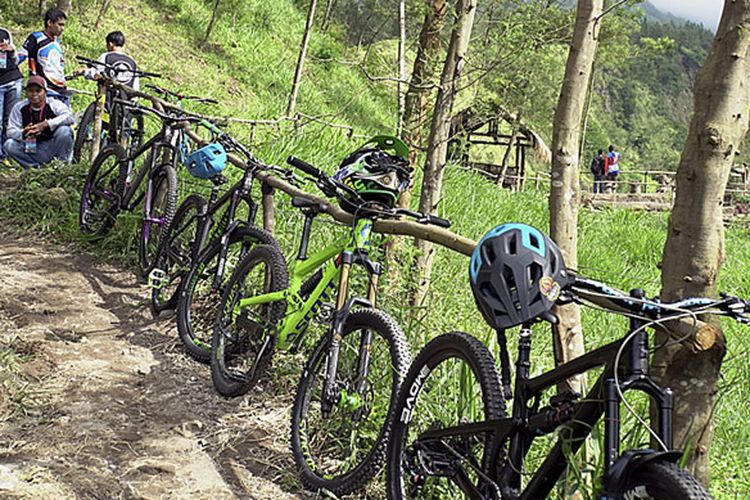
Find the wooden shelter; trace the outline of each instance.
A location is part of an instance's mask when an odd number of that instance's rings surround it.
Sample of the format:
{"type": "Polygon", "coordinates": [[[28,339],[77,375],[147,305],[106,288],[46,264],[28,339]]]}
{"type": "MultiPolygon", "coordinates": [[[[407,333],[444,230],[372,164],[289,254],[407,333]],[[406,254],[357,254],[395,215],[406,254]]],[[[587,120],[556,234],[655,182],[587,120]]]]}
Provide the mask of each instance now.
{"type": "Polygon", "coordinates": [[[528,148],[545,159],[549,156],[549,150],[539,137],[519,120],[518,117],[498,107],[480,117],[473,108],[466,108],[453,116],[451,126],[451,139],[449,143],[449,159],[471,169],[479,171],[506,187],[514,189],[522,189],[525,177],[528,148]],[[471,152],[481,149],[483,158],[479,158],[471,152]]]}

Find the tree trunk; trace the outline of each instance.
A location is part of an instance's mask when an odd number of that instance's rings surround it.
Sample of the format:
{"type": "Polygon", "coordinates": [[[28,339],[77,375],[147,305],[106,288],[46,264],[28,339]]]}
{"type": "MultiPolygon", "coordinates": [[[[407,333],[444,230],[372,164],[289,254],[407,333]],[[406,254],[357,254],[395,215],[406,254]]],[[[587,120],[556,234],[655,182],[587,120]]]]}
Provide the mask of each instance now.
{"type": "Polygon", "coordinates": [[[306,24],[304,33],[300,48],[300,50],[288,103],[287,116],[293,116],[295,112],[297,97],[305,59],[312,27],[317,0],[311,0],[308,12],[306,24]]]}
{"type": "MultiPolygon", "coordinates": [[[[573,37],[568,56],[563,83],[555,114],[553,128],[551,182],[549,202],[550,212],[550,235],[560,248],[567,266],[573,269],[577,268],[577,230],[579,199],[579,143],[584,106],[597,45],[595,33],[598,16],[602,13],[603,0],[578,0],[573,37]]],[[[555,311],[560,321],[553,327],[556,361],[559,365],[583,354],[583,339],[580,321],[580,310],[576,304],[555,307],[555,311]]],[[[582,385],[582,376],[568,381],[567,388],[580,392],[582,385]]]]}
{"type": "Polygon", "coordinates": [[[47,0],[39,0],[39,13],[40,17],[43,17],[47,9],[47,0]]]}
{"type": "Polygon", "coordinates": [[[56,2],[57,7],[67,14],[69,14],[72,8],[72,0],[57,0],[57,4],[56,2]]]}
{"type": "Polygon", "coordinates": [[[406,78],[405,53],[406,35],[405,0],[399,0],[399,33],[398,56],[398,83],[397,87],[398,101],[398,113],[397,136],[401,137],[403,129],[403,123],[405,104],[405,95],[403,90],[404,82],[406,78]]]}
{"type": "Polygon", "coordinates": [[[101,23],[105,15],[111,4],[111,0],[104,0],[99,11],[95,24],[95,31],[99,30],[101,26],[101,23]]]}
{"type": "Polygon", "coordinates": [[[218,15],[218,11],[220,3],[220,0],[214,0],[213,8],[211,17],[204,37],[202,43],[203,46],[206,46],[218,15]]]}
{"type": "Polygon", "coordinates": [[[325,11],[323,21],[321,26],[321,30],[325,32],[328,28],[330,21],[331,14],[336,0],[328,0],[325,11]]]}
{"type": "MultiPolygon", "coordinates": [[[[410,148],[410,164],[415,165],[422,142],[422,132],[426,117],[428,99],[431,92],[425,88],[433,79],[437,69],[436,58],[440,51],[441,41],[440,35],[447,10],[447,0],[427,0],[427,12],[420,32],[418,49],[414,63],[409,86],[406,93],[404,113],[402,138],[410,148]]],[[[398,205],[402,207],[409,207],[411,198],[411,186],[401,194],[398,205]]]]}
{"type": "Polygon", "coordinates": [[[512,154],[516,147],[516,143],[518,136],[519,132],[519,128],[516,124],[512,124],[512,130],[511,135],[509,140],[509,144],[503,156],[501,164],[501,169],[498,176],[497,182],[499,187],[502,188],[504,183],[505,178],[512,154]]]}
{"type": "MultiPolygon", "coordinates": [[[[471,35],[476,9],[476,0],[456,0],[456,19],[452,31],[451,38],[442,73],[431,125],[420,199],[419,210],[425,213],[435,213],[442,193],[442,178],[447,156],[447,151],[453,103],[458,89],[458,84],[471,35]]],[[[417,240],[418,255],[415,267],[415,276],[417,284],[410,298],[411,305],[422,305],[429,287],[434,249],[432,243],[422,240],[417,240]]]]}
{"type": "MultiPolygon", "coordinates": [[[[676,190],[674,207],[670,216],[662,263],[662,299],[669,301],[692,296],[715,296],[720,265],[724,258],[724,238],[722,218],[722,201],[734,157],[747,132],[750,91],[746,84],[750,75],[750,0],[726,0],[721,19],[710,53],[697,76],[694,98],[694,112],[676,176],[676,190]]],[[[717,322],[700,330],[701,334],[688,341],[656,351],[653,359],[654,373],[664,385],[672,388],[675,396],[674,419],[674,442],[677,450],[689,446],[689,463],[693,473],[707,485],[710,476],[709,447],[713,433],[711,419],[719,371],[725,352],[725,339],[717,322]]],[[[680,336],[684,331],[673,326],[672,334],[680,336]]],[[[656,342],[665,341],[663,333],[656,342]]],[[[687,334],[695,333],[688,327],[687,334]]]]}
{"type": "Polygon", "coordinates": [[[263,228],[273,235],[275,231],[275,219],[274,196],[274,188],[268,184],[264,183],[261,185],[263,216],[263,228]]]}

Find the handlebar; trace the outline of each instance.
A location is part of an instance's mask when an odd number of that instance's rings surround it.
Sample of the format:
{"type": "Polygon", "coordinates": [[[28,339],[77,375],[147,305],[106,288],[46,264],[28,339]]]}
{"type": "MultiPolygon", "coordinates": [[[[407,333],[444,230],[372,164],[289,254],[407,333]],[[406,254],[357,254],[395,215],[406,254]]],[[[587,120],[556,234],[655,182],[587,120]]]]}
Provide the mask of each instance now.
{"type": "MultiPolygon", "coordinates": [[[[341,197],[342,193],[346,193],[355,200],[361,200],[360,205],[365,203],[360,194],[348,186],[328,175],[312,165],[294,156],[287,157],[287,163],[291,165],[314,178],[317,185],[326,196],[333,197],[341,197]]],[[[384,209],[381,208],[377,209],[369,207],[363,212],[369,214],[373,214],[378,217],[395,218],[402,216],[408,216],[414,218],[417,223],[433,225],[444,228],[448,228],[452,225],[449,220],[433,215],[402,208],[384,209]]]]}
{"type": "Polygon", "coordinates": [[[160,74],[140,70],[136,70],[114,66],[100,61],[80,56],[76,56],[77,60],[86,64],[88,67],[99,66],[112,71],[117,74],[122,73],[130,73],[136,76],[143,77],[161,78],[160,74]]]}
{"type": "Polygon", "coordinates": [[[217,100],[210,98],[206,98],[198,96],[192,95],[187,95],[180,92],[176,92],[156,85],[150,84],[146,84],[145,86],[150,89],[166,97],[173,97],[179,101],[184,100],[191,100],[197,102],[207,103],[212,104],[218,104],[217,100]]]}
{"type": "Polygon", "coordinates": [[[122,105],[127,108],[133,110],[150,113],[156,116],[163,121],[171,123],[183,122],[190,123],[200,123],[206,121],[201,117],[193,116],[184,114],[176,115],[168,114],[160,111],[152,107],[148,107],[142,106],[125,99],[115,98],[112,102],[122,105]]]}
{"type": "Polygon", "coordinates": [[[730,317],[741,323],[750,324],[750,317],[745,315],[750,312],[750,301],[725,294],[721,294],[721,298],[717,299],[705,297],[692,297],[673,302],[662,302],[659,298],[649,299],[641,297],[639,293],[627,294],[608,285],[591,279],[575,276],[564,292],[573,300],[577,298],[582,299],[614,312],[633,314],[651,319],[661,319],[683,315],[687,312],[719,314],[730,317]]]}

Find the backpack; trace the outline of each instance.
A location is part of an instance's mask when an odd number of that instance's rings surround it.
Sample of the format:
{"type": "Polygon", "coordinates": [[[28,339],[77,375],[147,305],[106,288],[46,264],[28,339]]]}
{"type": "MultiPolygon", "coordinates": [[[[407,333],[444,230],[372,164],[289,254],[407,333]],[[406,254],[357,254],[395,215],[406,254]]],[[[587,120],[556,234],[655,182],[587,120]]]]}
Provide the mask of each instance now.
{"type": "Polygon", "coordinates": [[[590,166],[591,173],[594,175],[603,175],[603,158],[600,158],[597,154],[593,159],[590,166]]]}

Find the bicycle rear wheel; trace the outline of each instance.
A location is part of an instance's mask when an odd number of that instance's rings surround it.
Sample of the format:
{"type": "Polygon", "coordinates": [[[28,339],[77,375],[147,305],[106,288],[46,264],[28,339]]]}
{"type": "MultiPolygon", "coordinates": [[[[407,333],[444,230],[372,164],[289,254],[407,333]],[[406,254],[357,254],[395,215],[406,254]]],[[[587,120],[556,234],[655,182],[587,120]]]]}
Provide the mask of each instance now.
{"type": "Polygon", "coordinates": [[[192,266],[193,260],[199,252],[198,243],[200,224],[199,216],[205,212],[208,202],[201,196],[194,194],[187,197],[178,208],[172,221],[166,231],[165,236],[159,248],[154,268],[151,272],[150,278],[152,289],[151,307],[155,313],[175,309],[182,280],[185,275],[192,266]]]}
{"type": "Polygon", "coordinates": [[[123,148],[118,145],[111,145],[104,149],[98,154],[89,171],[83,188],[79,211],[79,225],[82,233],[89,236],[101,237],[111,228],[119,211],[119,205],[125,190],[125,182],[127,173],[126,154],[123,148]]]}
{"type": "Polygon", "coordinates": [[[244,255],[257,244],[277,245],[272,235],[264,230],[253,226],[237,227],[232,233],[226,236],[226,257],[221,267],[219,261],[224,243],[221,237],[214,240],[200,253],[193,264],[182,279],[177,306],[177,324],[179,336],[189,355],[200,362],[206,363],[210,362],[211,343],[219,304],[228,280],[244,255]]]}
{"type": "Polygon", "coordinates": [[[650,461],[639,466],[632,472],[624,493],[621,498],[625,499],[684,500],[707,500],[712,498],[705,488],[690,474],[673,463],[658,461],[650,461]]]}
{"type": "Polygon", "coordinates": [[[139,270],[143,276],[147,276],[154,265],[161,238],[174,217],[177,201],[177,176],[175,168],[169,164],[165,164],[156,168],[151,178],[151,184],[145,195],[145,206],[141,229],[139,240],[139,270]]]}
{"type": "Polygon", "coordinates": [[[74,144],[73,155],[73,162],[78,163],[83,159],[88,159],[91,149],[91,145],[93,141],[93,127],[96,102],[92,102],[86,109],[78,125],[74,144]]]}
{"type": "Polygon", "coordinates": [[[349,315],[343,329],[334,384],[335,394],[325,396],[324,388],[330,344],[330,334],[321,339],[308,360],[299,383],[292,411],[291,434],[292,452],[303,484],[310,490],[327,490],[337,495],[346,495],[359,489],[378,473],[384,461],[385,447],[390,429],[390,415],[395,406],[399,388],[410,363],[408,344],[398,325],[384,312],[372,309],[360,309],[349,315]],[[366,379],[360,378],[359,363],[368,358],[366,379]]]}
{"type": "Polygon", "coordinates": [[[241,299],[282,290],[288,287],[288,274],[283,255],[275,245],[258,245],[244,257],[231,277],[219,308],[212,340],[211,361],[212,380],[217,391],[224,396],[233,397],[246,393],[266,370],[271,360],[275,337],[273,329],[284,314],[286,303],[282,300],[243,308],[236,312],[241,299]]]}
{"type": "Polygon", "coordinates": [[[418,498],[446,498],[453,499],[469,497],[499,498],[500,494],[485,478],[494,479],[497,458],[489,448],[490,435],[477,434],[433,440],[419,438],[425,431],[502,418],[505,413],[500,386],[493,358],[488,349],[478,340],[468,334],[457,332],[436,337],[424,347],[410,368],[398,397],[387,453],[387,486],[389,499],[418,498]]]}

